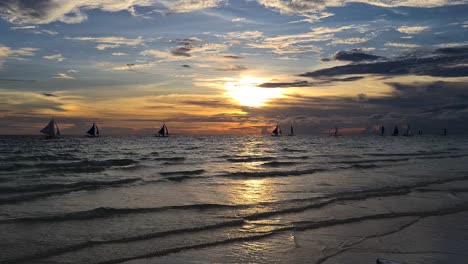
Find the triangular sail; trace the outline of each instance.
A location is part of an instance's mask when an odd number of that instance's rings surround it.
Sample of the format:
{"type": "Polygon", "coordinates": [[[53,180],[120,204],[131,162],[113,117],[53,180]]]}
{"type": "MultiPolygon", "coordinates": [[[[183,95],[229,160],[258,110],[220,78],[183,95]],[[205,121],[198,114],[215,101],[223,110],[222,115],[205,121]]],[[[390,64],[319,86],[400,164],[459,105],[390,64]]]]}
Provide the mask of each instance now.
{"type": "Polygon", "coordinates": [[[94,122],[93,125],[87,132],[87,134],[94,136],[98,135],[99,133],[99,131],[96,124],[94,122]]]}
{"type": "Polygon", "coordinates": [[[292,125],[291,124],[290,131],[290,135],[294,135],[294,130],[292,125]]]}
{"type": "Polygon", "coordinates": [[[159,131],[158,132],[159,135],[162,136],[167,136],[169,134],[168,131],[167,127],[164,122],[163,125],[159,131]]]}
{"type": "Polygon", "coordinates": [[[399,134],[398,128],[399,127],[395,126],[393,133],[394,137],[395,136],[399,134]]]}
{"type": "Polygon", "coordinates": [[[48,124],[47,126],[43,128],[40,132],[47,135],[51,137],[58,136],[60,135],[60,132],[58,126],[55,122],[53,118],[48,124]]]}
{"type": "Polygon", "coordinates": [[[279,131],[279,126],[278,124],[272,132],[273,135],[278,136],[280,132],[279,131]]]}

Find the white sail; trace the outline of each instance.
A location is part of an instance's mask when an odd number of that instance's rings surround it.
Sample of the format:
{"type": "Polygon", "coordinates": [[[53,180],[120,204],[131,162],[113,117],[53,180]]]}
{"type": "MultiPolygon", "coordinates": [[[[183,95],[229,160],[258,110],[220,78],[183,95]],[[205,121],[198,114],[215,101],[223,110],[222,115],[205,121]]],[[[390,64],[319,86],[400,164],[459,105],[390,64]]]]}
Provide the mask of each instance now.
{"type": "Polygon", "coordinates": [[[49,136],[49,137],[53,137],[58,136],[60,135],[60,131],[58,127],[58,126],[54,120],[53,118],[48,124],[47,126],[43,128],[40,132],[49,136]]]}

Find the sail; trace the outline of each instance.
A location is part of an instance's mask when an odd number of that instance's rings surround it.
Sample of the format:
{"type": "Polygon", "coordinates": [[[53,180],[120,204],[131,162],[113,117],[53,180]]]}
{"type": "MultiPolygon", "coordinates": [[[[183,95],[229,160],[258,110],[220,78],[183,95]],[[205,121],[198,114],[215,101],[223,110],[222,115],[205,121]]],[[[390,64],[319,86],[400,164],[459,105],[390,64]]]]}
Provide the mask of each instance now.
{"type": "Polygon", "coordinates": [[[96,124],[94,122],[93,125],[87,132],[87,134],[94,136],[99,135],[99,131],[96,124]]]}
{"type": "Polygon", "coordinates": [[[277,125],[273,131],[272,132],[273,135],[278,136],[280,133],[280,129],[278,123],[277,125]]]}
{"type": "Polygon", "coordinates": [[[398,128],[396,125],[393,132],[394,137],[395,135],[396,137],[399,133],[398,128]]]}
{"type": "Polygon", "coordinates": [[[290,135],[294,135],[294,130],[292,125],[291,124],[290,131],[290,135]]]}
{"type": "Polygon", "coordinates": [[[163,122],[163,126],[161,128],[158,132],[159,135],[162,136],[166,136],[168,135],[168,131],[167,127],[163,122]]]}
{"type": "Polygon", "coordinates": [[[338,129],[336,126],[335,129],[334,136],[338,136],[338,129]]]}
{"type": "Polygon", "coordinates": [[[40,132],[47,135],[51,137],[58,136],[60,135],[60,132],[58,126],[55,122],[53,118],[48,124],[47,126],[43,128],[40,132]]]}

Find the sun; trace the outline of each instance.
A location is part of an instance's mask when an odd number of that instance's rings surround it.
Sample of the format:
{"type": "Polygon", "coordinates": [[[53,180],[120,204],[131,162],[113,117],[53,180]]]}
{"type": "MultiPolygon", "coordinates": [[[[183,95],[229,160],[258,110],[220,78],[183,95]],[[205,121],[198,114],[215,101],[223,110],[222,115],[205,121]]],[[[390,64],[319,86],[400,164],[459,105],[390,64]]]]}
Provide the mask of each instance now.
{"type": "Polygon", "coordinates": [[[278,88],[266,88],[258,87],[258,85],[265,82],[263,79],[254,77],[243,77],[237,81],[228,82],[225,84],[226,94],[237,101],[240,105],[254,107],[260,107],[266,105],[264,104],[273,99],[278,98],[282,96],[282,89],[278,88]]]}

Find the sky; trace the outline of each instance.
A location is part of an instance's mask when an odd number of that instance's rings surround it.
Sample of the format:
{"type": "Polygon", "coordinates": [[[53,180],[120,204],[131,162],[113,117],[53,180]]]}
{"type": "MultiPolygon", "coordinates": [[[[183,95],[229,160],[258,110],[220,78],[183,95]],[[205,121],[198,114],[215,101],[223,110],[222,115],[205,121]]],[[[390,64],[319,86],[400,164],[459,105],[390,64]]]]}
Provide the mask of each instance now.
{"type": "Polygon", "coordinates": [[[382,125],[392,129],[396,125],[430,133],[440,133],[444,127],[454,134],[468,132],[468,0],[329,0],[30,0],[1,0],[0,5],[0,134],[38,134],[53,116],[64,134],[83,135],[95,120],[103,134],[155,134],[164,121],[173,134],[268,134],[279,122],[285,131],[292,124],[298,134],[328,133],[336,126],[343,133],[371,133],[382,125]]]}

